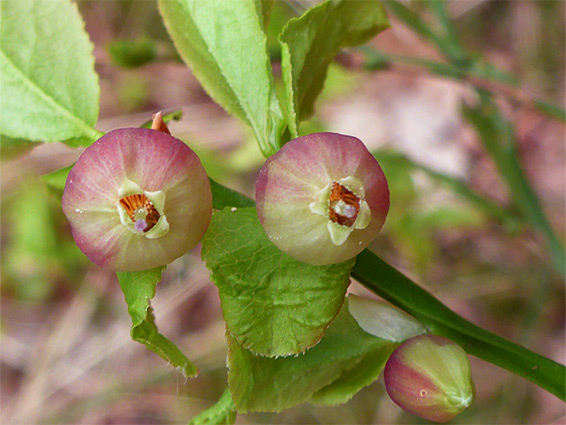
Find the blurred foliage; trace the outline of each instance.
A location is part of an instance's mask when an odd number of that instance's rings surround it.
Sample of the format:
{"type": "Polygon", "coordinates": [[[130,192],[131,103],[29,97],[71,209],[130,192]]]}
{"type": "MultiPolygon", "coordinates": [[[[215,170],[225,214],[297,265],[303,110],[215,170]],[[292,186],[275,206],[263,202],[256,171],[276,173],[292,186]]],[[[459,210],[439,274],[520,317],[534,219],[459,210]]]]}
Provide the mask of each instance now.
{"type": "Polygon", "coordinates": [[[79,277],[79,269],[88,262],[66,231],[66,221],[60,212],[60,201],[49,193],[42,182],[30,180],[13,196],[2,202],[3,239],[2,251],[2,291],[4,296],[10,294],[17,299],[37,302],[48,301],[56,290],[58,281],[69,282],[79,277]]]}
{"type": "Polygon", "coordinates": [[[151,62],[156,58],[157,52],[155,44],[148,38],[133,41],[125,40],[117,40],[113,41],[106,47],[113,63],[117,66],[127,68],[136,68],[151,62]]]}

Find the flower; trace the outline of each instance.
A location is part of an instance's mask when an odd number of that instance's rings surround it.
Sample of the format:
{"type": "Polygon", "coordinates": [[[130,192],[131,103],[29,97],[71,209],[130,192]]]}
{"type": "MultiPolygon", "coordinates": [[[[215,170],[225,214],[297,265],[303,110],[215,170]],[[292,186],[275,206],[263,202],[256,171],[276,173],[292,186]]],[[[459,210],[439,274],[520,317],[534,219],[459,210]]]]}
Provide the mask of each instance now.
{"type": "Polygon", "coordinates": [[[185,253],[199,242],[207,228],[212,215],[212,197],[210,185],[207,175],[197,155],[183,142],[161,131],[139,128],[126,128],[111,131],[94,143],[83,152],[68,176],[62,200],[62,208],[71,226],[72,234],[79,248],[95,263],[103,267],[118,271],[136,271],[149,269],[168,264],[185,253]]]}
{"type": "Polygon", "coordinates": [[[290,141],[265,162],[256,181],[255,195],[259,219],[269,239],[284,252],[303,262],[315,265],[323,265],[341,262],[350,259],[366,248],[379,232],[385,220],[389,207],[389,192],[386,179],[378,163],[359,139],[349,136],[333,133],[314,133],[290,141]]]}
{"type": "Polygon", "coordinates": [[[454,342],[444,337],[433,335],[420,335],[407,340],[394,351],[387,362],[384,373],[385,386],[390,398],[403,409],[413,414],[434,422],[446,422],[453,418],[471,405],[475,396],[475,390],[471,375],[471,369],[470,362],[464,350],[454,342]]]}

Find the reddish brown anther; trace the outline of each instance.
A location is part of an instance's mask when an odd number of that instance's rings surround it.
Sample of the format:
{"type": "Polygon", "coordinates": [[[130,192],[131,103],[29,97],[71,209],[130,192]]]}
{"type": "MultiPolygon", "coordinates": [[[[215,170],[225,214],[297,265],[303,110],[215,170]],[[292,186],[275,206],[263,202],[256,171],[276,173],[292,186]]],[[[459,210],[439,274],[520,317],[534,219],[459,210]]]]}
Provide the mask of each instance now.
{"type": "Polygon", "coordinates": [[[147,232],[153,228],[157,223],[160,217],[159,213],[151,201],[143,194],[133,194],[120,199],[120,204],[126,211],[131,220],[135,222],[141,218],[141,219],[145,220],[145,224],[143,228],[143,232],[147,232]]]}
{"type": "Polygon", "coordinates": [[[351,227],[355,222],[360,209],[360,200],[355,194],[342,185],[337,182],[334,182],[329,199],[329,218],[332,222],[349,227],[351,227]]]}
{"type": "Polygon", "coordinates": [[[152,123],[151,129],[160,131],[169,134],[171,134],[168,128],[163,120],[162,112],[160,111],[152,115],[153,122],[152,123]]]}

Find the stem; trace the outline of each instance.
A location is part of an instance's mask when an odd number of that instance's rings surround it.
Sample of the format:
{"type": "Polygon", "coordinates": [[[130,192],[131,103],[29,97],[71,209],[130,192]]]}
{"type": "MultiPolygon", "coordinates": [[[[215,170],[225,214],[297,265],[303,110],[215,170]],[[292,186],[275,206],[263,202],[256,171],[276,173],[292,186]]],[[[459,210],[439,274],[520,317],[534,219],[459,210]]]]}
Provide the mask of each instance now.
{"type": "Polygon", "coordinates": [[[459,344],[470,354],[501,367],[527,379],[564,400],[566,395],[566,370],[564,366],[483,329],[466,320],[448,308],[437,299],[387,263],[368,250],[364,250],[358,257],[352,275],[371,291],[406,311],[430,328],[433,333],[447,337],[459,344]]]}

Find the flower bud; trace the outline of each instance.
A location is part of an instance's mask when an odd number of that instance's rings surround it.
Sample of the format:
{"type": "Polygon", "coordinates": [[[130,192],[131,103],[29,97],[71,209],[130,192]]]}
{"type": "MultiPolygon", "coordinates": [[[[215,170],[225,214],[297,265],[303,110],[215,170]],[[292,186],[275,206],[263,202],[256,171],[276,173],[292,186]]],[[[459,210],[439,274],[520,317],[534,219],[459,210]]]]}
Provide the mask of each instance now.
{"type": "Polygon", "coordinates": [[[262,168],[256,183],[255,195],[259,219],[269,239],[280,249],[300,261],[315,265],[331,264],[345,261],[357,255],[376,237],[384,223],[389,207],[389,192],[386,179],[378,163],[359,139],[349,136],[332,133],[315,133],[292,140],[282,147],[280,151],[268,159],[262,168]]]}
{"type": "Polygon", "coordinates": [[[390,357],[385,367],[384,376],[386,390],[393,401],[403,409],[417,416],[436,422],[447,422],[472,404],[475,396],[475,390],[471,375],[471,369],[470,362],[464,350],[457,344],[446,338],[434,335],[420,335],[408,340],[397,348],[390,357]]]}
{"type": "Polygon", "coordinates": [[[197,155],[183,142],[161,131],[139,128],[125,128],[109,132],[84,151],[68,176],[62,200],[62,208],[71,225],[73,237],[81,250],[96,264],[117,271],[136,271],[149,269],[168,264],[185,253],[199,242],[207,228],[212,215],[212,197],[210,185],[207,175],[197,155]]]}

